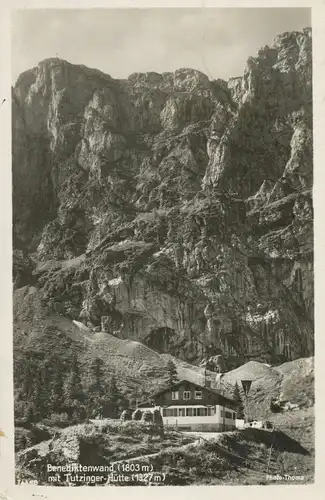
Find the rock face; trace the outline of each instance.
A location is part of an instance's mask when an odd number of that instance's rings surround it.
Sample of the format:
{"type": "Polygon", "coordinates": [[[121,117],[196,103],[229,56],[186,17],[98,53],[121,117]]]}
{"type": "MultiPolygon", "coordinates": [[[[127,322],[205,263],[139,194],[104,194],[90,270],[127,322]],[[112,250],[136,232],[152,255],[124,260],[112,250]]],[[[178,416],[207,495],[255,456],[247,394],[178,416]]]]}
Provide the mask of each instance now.
{"type": "Polygon", "coordinates": [[[219,385],[220,388],[232,395],[236,381],[240,389],[244,401],[244,395],[242,389],[241,380],[253,380],[248,394],[247,407],[249,411],[249,416],[256,419],[265,419],[272,415],[271,406],[271,400],[277,400],[284,403],[288,402],[301,408],[309,408],[313,407],[315,398],[314,389],[314,357],[304,358],[284,363],[275,367],[252,361],[224,374],[219,385]]]}
{"type": "Polygon", "coordinates": [[[221,355],[228,369],[250,359],[279,362],[313,354],[313,257],[311,31],[306,29],[302,32],[284,33],[249,59],[242,78],[211,81],[199,71],[184,68],[171,73],[135,73],[126,80],[117,80],[98,71],[57,59],[48,59],[20,76],[13,91],[13,204],[16,287],[28,285],[38,286],[49,306],[58,313],[120,337],[138,340],[160,352],[167,352],[191,362],[198,363],[221,355]]]}

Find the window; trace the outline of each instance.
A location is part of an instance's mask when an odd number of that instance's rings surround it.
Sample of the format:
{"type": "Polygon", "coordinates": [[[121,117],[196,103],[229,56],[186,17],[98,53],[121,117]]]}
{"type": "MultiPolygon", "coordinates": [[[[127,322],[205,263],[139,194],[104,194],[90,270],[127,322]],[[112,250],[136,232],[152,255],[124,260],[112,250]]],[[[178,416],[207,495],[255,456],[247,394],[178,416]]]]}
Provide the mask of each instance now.
{"type": "Polygon", "coordinates": [[[172,400],[179,400],[179,391],[173,391],[172,394],[172,400]]]}
{"type": "Polygon", "coordinates": [[[185,417],[185,408],[179,408],[178,411],[178,416],[181,417],[185,417]]]}
{"type": "Polygon", "coordinates": [[[232,419],[232,413],[228,411],[225,412],[226,418],[232,419]]]}
{"type": "Polygon", "coordinates": [[[202,399],[202,391],[195,391],[195,399],[202,399]]]}
{"type": "Polygon", "coordinates": [[[233,417],[234,421],[236,418],[236,414],[237,413],[233,412],[233,417]]]}
{"type": "Polygon", "coordinates": [[[183,394],[183,399],[185,400],[189,400],[191,398],[191,394],[190,391],[184,391],[183,394]]]}
{"type": "MultiPolygon", "coordinates": [[[[209,411],[208,415],[215,415],[216,413],[216,408],[215,406],[211,406],[210,408],[209,406],[209,411]]],[[[222,413],[222,410],[221,411],[222,413]]]]}
{"type": "Polygon", "coordinates": [[[198,416],[207,416],[207,408],[199,408],[198,411],[198,416]]]}
{"type": "Polygon", "coordinates": [[[178,409],[176,408],[166,408],[168,409],[163,409],[163,416],[170,417],[177,417],[178,409]]]}
{"type": "Polygon", "coordinates": [[[190,408],[186,408],[186,416],[191,416],[189,417],[193,416],[193,412],[192,410],[194,409],[190,408]]]}
{"type": "Polygon", "coordinates": [[[221,417],[225,416],[224,415],[224,411],[222,409],[221,411],[221,417]]]}

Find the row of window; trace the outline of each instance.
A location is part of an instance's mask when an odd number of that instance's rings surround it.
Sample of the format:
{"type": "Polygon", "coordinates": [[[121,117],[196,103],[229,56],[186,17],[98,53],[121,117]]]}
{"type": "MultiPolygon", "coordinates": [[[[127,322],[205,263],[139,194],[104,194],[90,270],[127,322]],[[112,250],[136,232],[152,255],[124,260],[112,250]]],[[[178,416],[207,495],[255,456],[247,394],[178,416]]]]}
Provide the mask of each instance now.
{"type": "MultiPolygon", "coordinates": [[[[183,400],[190,400],[191,398],[191,391],[184,391],[183,394],[183,400]]],[[[202,399],[202,391],[195,391],[194,394],[194,399],[198,400],[202,399]]],[[[178,400],[180,399],[179,395],[179,391],[173,391],[172,394],[172,400],[178,400]]]]}
{"type": "Polygon", "coordinates": [[[208,416],[215,415],[215,407],[209,407],[205,408],[164,408],[162,409],[162,413],[163,417],[189,417],[204,416],[208,416]]]}
{"type": "Polygon", "coordinates": [[[233,412],[221,410],[221,417],[224,417],[225,415],[225,418],[234,419],[236,418],[236,416],[235,412],[233,412]]]}

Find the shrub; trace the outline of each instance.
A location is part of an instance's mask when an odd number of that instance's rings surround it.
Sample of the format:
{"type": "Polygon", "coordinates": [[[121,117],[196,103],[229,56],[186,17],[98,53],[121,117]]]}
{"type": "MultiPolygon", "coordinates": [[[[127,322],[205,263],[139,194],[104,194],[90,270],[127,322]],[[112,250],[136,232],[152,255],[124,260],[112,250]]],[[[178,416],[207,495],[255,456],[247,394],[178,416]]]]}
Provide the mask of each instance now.
{"type": "Polygon", "coordinates": [[[30,434],[32,434],[30,432],[25,429],[16,427],[15,430],[15,441],[14,439],[15,446],[15,450],[16,452],[21,450],[29,446],[31,446],[32,442],[30,434]]]}
{"type": "Polygon", "coordinates": [[[122,424],[119,429],[120,434],[131,436],[141,436],[143,433],[143,427],[141,422],[128,421],[122,424]]]}
{"type": "Polygon", "coordinates": [[[156,425],[160,427],[163,427],[163,420],[161,414],[161,412],[157,409],[155,409],[153,413],[153,423],[156,425]]]}
{"type": "Polygon", "coordinates": [[[152,423],[153,421],[153,412],[152,412],[149,410],[145,410],[142,415],[141,421],[146,422],[152,423]]]}
{"type": "Polygon", "coordinates": [[[44,424],[49,426],[53,426],[64,427],[71,425],[71,420],[68,415],[67,413],[52,413],[49,418],[43,420],[44,424]]]}
{"type": "Polygon", "coordinates": [[[136,409],[133,413],[132,416],[132,420],[134,420],[138,421],[142,419],[142,411],[140,409],[136,409]]]}
{"type": "Polygon", "coordinates": [[[53,431],[44,427],[31,425],[29,429],[17,427],[15,427],[15,452],[20,450],[34,445],[46,440],[50,439],[53,435],[53,431]]]}
{"type": "Polygon", "coordinates": [[[124,409],[126,410],[123,410],[120,417],[121,421],[128,421],[132,420],[132,410],[128,409],[124,409]]]}

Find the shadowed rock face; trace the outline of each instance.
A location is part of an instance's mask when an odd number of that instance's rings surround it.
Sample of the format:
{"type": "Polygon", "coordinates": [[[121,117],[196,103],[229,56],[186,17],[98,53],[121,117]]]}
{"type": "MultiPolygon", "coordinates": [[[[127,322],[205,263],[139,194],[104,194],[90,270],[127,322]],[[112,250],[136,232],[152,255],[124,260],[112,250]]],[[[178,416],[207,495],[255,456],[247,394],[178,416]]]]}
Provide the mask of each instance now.
{"type": "Polygon", "coordinates": [[[135,73],[126,80],[117,80],[98,71],[57,59],[48,59],[20,76],[13,90],[13,194],[14,244],[19,254],[16,287],[37,283],[50,307],[68,318],[85,322],[121,337],[147,342],[149,346],[193,362],[222,355],[229,369],[250,358],[275,362],[310,355],[313,351],[313,258],[311,32],[307,29],[300,33],[285,33],[277,37],[271,47],[265,47],[247,62],[243,77],[211,81],[199,71],[184,68],[171,73],[135,73]],[[39,265],[53,260],[55,265],[39,265]]]}

